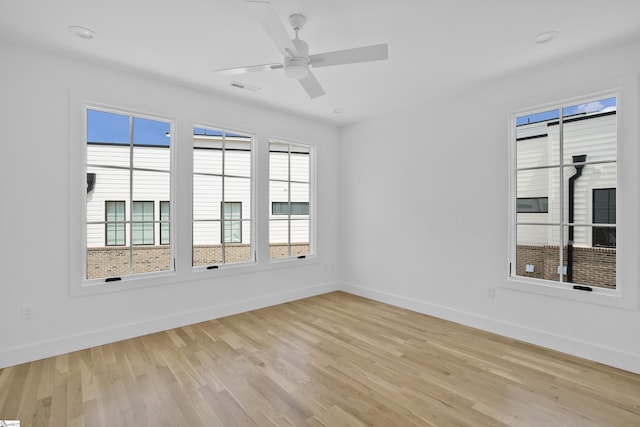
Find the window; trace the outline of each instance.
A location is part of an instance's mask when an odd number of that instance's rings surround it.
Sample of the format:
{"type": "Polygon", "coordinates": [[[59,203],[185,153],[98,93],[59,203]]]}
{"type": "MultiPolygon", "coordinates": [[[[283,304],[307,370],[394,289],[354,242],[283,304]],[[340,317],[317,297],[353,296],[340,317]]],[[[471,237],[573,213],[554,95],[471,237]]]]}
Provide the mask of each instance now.
{"type": "Polygon", "coordinates": [[[222,220],[223,228],[223,243],[242,243],[242,202],[223,202],[223,222],[222,220]]]}
{"type": "MultiPolygon", "coordinates": [[[[606,189],[593,189],[593,224],[599,224],[615,225],[616,221],[616,188],[608,188],[606,189]]],[[[594,227],[592,239],[593,246],[615,248],[616,246],[616,231],[615,227],[594,227]]]]}
{"type": "Polygon", "coordinates": [[[252,178],[252,137],[244,135],[206,127],[194,127],[193,132],[193,238],[192,263],[194,267],[247,262],[254,261],[251,232],[252,178]]]}
{"type": "Polygon", "coordinates": [[[293,215],[309,215],[309,202],[272,202],[272,215],[289,215],[290,212],[293,215]]]}
{"type": "Polygon", "coordinates": [[[516,116],[514,122],[514,159],[512,180],[515,188],[512,201],[513,228],[511,275],[540,279],[575,289],[616,288],[615,208],[616,202],[615,189],[617,185],[617,105],[615,96],[576,104],[562,105],[546,111],[536,111],[516,116]]]}
{"type": "Polygon", "coordinates": [[[133,206],[132,219],[133,217],[132,228],[132,237],[134,245],[154,245],[154,201],[134,201],[133,206]]]}
{"type": "Polygon", "coordinates": [[[89,106],[86,110],[86,167],[87,181],[86,204],[86,244],[85,257],[86,279],[111,279],[138,274],[172,270],[171,247],[155,247],[155,226],[161,222],[154,219],[154,203],[161,200],[169,201],[171,190],[171,122],[164,120],[89,106]]]}
{"type": "Polygon", "coordinates": [[[517,213],[548,213],[548,197],[525,197],[523,198],[517,198],[517,213]]]}
{"type": "Polygon", "coordinates": [[[125,201],[105,201],[105,236],[106,246],[124,246],[126,241],[125,234],[125,201]]]}
{"type": "Polygon", "coordinates": [[[270,201],[272,209],[269,224],[270,259],[307,256],[311,253],[311,214],[310,216],[312,150],[309,146],[278,141],[270,141],[269,172],[269,183],[270,201]]]}
{"type": "Polygon", "coordinates": [[[170,245],[170,201],[160,201],[159,208],[160,206],[160,245],[170,245]]]}

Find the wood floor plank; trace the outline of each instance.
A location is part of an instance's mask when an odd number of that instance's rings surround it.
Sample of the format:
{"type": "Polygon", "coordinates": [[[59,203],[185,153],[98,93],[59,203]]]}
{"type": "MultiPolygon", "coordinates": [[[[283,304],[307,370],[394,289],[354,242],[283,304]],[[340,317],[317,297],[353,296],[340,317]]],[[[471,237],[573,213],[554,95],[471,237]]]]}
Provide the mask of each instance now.
{"type": "Polygon", "coordinates": [[[23,426],[54,426],[89,427],[112,426],[308,426],[323,427],[346,426],[586,426],[640,427],[640,375],[614,368],[345,293],[336,292],[118,342],[0,370],[0,419],[21,419],[23,426]]]}

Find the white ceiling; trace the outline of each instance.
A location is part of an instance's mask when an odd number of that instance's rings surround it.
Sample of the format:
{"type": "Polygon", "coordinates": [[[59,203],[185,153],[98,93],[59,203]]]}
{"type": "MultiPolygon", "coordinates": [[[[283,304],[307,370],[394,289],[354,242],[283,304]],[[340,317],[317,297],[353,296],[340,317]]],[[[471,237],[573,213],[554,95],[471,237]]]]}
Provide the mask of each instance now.
{"type": "Polygon", "coordinates": [[[498,77],[569,55],[602,48],[640,37],[640,0],[278,0],[271,1],[287,29],[287,17],[293,13],[303,13],[309,18],[299,37],[309,43],[311,54],[388,42],[390,60],[315,69],[314,73],[328,94],[310,100],[299,83],[286,77],[281,70],[228,77],[219,76],[212,70],[282,61],[278,50],[241,0],[0,0],[0,38],[124,68],[217,94],[221,94],[342,125],[368,118],[408,105],[427,102],[485,79],[498,77]],[[66,30],[69,25],[85,26],[97,33],[93,40],[83,39],[66,30]],[[557,30],[558,36],[548,44],[536,44],[531,40],[536,34],[557,30]],[[262,88],[253,92],[230,87],[232,80],[262,88]],[[344,109],[343,114],[335,114],[335,109],[344,109]]]}

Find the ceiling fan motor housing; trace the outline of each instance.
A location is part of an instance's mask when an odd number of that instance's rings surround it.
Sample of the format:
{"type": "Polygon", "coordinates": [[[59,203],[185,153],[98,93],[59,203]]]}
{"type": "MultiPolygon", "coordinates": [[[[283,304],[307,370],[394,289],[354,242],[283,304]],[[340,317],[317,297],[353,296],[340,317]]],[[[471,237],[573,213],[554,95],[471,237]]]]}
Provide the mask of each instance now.
{"type": "Polygon", "coordinates": [[[296,38],[292,40],[293,43],[298,52],[298,56],[292,57],[285,57],[284,68],[286,75],[292,78],[299,79],[303,79],[307,77],[309,73],[309,69],[308,44],[304,41],[296,38]]]}

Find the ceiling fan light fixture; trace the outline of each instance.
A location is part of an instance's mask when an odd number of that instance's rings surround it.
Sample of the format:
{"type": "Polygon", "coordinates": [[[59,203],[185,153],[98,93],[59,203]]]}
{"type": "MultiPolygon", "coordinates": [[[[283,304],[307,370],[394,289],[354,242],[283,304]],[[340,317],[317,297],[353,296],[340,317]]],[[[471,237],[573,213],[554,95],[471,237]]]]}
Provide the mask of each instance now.
{"type": "Polygon", "coordinates": [[[298,80],[306,78],[309,74],[309,66],[307,61],[303,58],[286,58],[285,63],[285,74],[291,78],[298,79],[298,80]]]}

